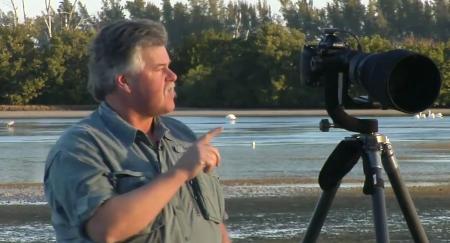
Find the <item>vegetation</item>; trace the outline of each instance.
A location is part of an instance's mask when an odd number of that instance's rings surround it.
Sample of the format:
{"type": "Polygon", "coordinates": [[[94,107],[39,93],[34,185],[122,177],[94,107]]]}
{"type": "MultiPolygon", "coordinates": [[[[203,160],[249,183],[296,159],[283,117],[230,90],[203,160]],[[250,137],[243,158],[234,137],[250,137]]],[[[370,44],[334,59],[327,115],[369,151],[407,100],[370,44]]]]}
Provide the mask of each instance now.
{"type": "Polygon", "coordinates": [[[88,50],[89,44],[96,32],[106,23],[125,18],[147,18],[163,22],[168,30],[174,69],[179,77],[178,83],[179,105],[198,107],[233,107],[250,108],[257,107],[310,108],[323,106],[322,88],[307,87],[299,81],[299,56],[304,44],[317,38],[321,27],[330,26],[351,31],[360,36],[365,52],[380,52],[398,48],[406,49],[421,53],[431,58],[439,67],[443,81],[441,93],[436,105],[442,107],[450,107],[450,0],[370,0],[366,7],[358,0],[332,0],[322,9],[315,8],[310,0],[280,0],[281,6],[279,14],[274,14],[265,0],[230,2],[225,4],[223,0],[190,0],[188,4],[166,0],[162,0],[159,6],[144,0],[123,1],[119,0],[102,0],[102,10],[94,16],[90,15],[84,5],[77,1],[61,0],[56,11],[47,4],[46,12],[39,16],[28,18],[19,23],[17,10],[6,12],[0,11],[0,104],[21,105],[25,104],[72,105],[95,103],[86,91],[88,50]]]}

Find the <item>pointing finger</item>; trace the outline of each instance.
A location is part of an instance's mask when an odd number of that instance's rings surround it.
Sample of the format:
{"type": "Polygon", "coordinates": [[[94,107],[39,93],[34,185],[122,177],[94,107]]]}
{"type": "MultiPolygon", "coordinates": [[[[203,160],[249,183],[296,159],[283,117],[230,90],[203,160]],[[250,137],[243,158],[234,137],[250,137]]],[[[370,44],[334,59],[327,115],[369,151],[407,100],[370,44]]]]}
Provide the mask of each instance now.
{"type": "Polygon", "coordinates": [[[219,135],[223,130],[223,128],[222,127],[218,127],[209,131],[200,138],[199,138],[198,142],[205,143],[210,143],[213,138],[219,135]]]}

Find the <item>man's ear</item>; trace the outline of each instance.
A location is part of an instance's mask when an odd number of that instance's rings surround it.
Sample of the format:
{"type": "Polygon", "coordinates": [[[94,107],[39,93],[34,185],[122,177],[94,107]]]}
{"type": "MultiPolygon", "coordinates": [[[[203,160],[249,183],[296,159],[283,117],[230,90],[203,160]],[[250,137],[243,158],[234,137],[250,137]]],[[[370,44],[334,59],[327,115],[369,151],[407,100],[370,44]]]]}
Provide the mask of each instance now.
{"type": "Polygon", "coordinates": [[[124,74],[120,74],[116,76],[116,84],[118,89],[124,91],[122,92],[130,93],[131,91],[130,87],[129,86],[129,81],[125,75],[124,74]]]}

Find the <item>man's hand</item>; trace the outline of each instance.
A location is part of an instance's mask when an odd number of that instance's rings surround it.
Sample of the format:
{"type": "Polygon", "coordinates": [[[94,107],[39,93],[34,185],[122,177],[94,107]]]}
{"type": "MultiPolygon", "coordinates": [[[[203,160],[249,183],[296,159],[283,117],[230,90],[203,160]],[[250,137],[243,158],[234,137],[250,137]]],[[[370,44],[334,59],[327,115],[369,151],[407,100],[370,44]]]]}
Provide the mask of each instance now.
{"type": "Polygon", "coordinates": [[[187,180],[194,178],[200,171],[209,172],[219,165],[221,160],[219,150],[215,147],[211,145],[212,139],[217,136],[221,133],[223,129],[219,127],[209,131],[195,142],[183,155],[176,164],[175,169],[179,170],[185,173],[187,177],[187,180]]]}
{"type": "Polygon", "coordinates": [[[210,144],[212,139],[221,133],[222,128],[217,128],[210,131],[196,141],[183,155],[177,163],[174,168],[159,176],[151,182],[146,185],[126,193],[112,197],[97,209],[95,213],[88,222],[86,228],[88,234],[94,241],[105,242],[109,242],[122,241],[136,234],[156,218],[162,209],[185,182],[194,177],[202,170],[208,172],[216,167],[220,162],[220,155],[218,149],[214,147],[210,144]]]}

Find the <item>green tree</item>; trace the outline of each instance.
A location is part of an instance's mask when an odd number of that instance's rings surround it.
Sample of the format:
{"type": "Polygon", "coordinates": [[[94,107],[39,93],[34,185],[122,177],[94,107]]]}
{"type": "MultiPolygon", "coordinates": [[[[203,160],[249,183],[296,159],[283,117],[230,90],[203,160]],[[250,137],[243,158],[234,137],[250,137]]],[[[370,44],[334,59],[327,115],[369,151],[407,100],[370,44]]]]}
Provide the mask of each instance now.
{"type": "Polygon", "coordinates": [[[7,27],[5,26],[14,27],[16,23],[15,14],[11,11],[6,12],[6,13],[0,10],[0,26],[2,26],[7,27]]]}
{"type": "Polygon", "coordinates": [[[341,0],[342,4],[341,3],[342,9],[342,17],[344,22],[345,28],[346,29],[356,34],[362,34],[364,18],[366,13],[364,5],[362,4],[360,0],[341,0]]]}
{"type": "Polygon", "coordinates": [[[436,24],[434,20],[432,7],[430,3],[428,1],[424,3],[423,15],[423,19],[420,22],[420,24],[417,31],[418,31],[419,35],[426,38],[429,38],[433,36],[433,34],[432,30],[435,25],[436,24]]]}
{"type": "Polygon", "coordinates": [[[210,21],[210,26],[214,29],[218,30],[220,27],[220,19],[221,15],[220,14],[221,4],[223,4],[223,1],[215,0],[208,0],[208,11],[207,15],[208,17],[208,21],[210,21]]]}
{"type": "Polygon", "coordinates": [[[257,64],[254,70],[256,77],[252,81],[252,86],[257,84],[257,105],[262,106],[276,106],[293,107],[301,105],[302,103],[298,96],[301,92],[299,77],[299,64],[298,62],[301,49],[305,42],[305,35],[295,29],[291,29],[275,24],[267,24],[258,29],[254,37],[249,40],[257,51],[257,58],[253,61],[257,64]],[[263,72],[260,70],[266,70],[263,72]]]}
{"type": "Polygon", "coordinates": [[[211,30],[199,34],[193,35],[186,39],[181,47],[177,51],[174,57],[174,68],[179,75],[179,97],[182,105],[195,106],[199,107],[218,106],[220,107],[223,103],[219,79],[229,80],[230,74],[225,72],[223,68],[225,64],[233,59],[231,49],[233,45],[233,41],[231,35],[223,32],[219,33],[211,30]]]}
{"type": "Polygon", "coordinates": [[[326,25],[325,20],[325,11],[314,8],[312,1],[302,0],[298,0],[295,4],[290,0],[282,0],[281,3],[282,5],[281,10],[285,19],[287,20],[287,26],[291,28],[295,28],[303,31],[309,39],[316,37],[320,34],[319,29],[324,27],[326,25]]]}
{"type": "Polygon", "coordinates": [[[94,27],[96,23],[96,19],[88,13],[88,11],[85,5],[80,2],[78,2],[78,6],[77,13],[80,18],[80,21],[77,26],[80,29],[84,31],[91,31],[94,27]]]}
{"type": "Polygon", "coordinates": [[[444,60],[439,66],[441,74],[442,82],[441,92],[439,97],[438,100],[438,105],[446,107],[450,107],[450,41],[447,41],[444,45],[444,60]]]}
{"type": "Polygon", "coordinates": [[[125,19],[124,8],[121,4],[121,0],[102,0],[102,5],[101,10],[99,13],[99,20],[101,24],[109,23],[114,21],[119,20],[125,19]]]}
{"type": "Polygon", "coordinates": [[[287,27],[294,28],[301,28],[301,24],[299,15],[294,6],[293,2],[290,0],[280,0],[281,7],[280,9],[284,19],[286,22],[287,27]]]}
{"type": "Polygon", "coordinates": [[[419,36],[423,33],[420,33],[421,27],[423,23],[424,19],[424,11],[422,2],[419,0],[402,0],[399,2],[398,19],[397,27],[400,31],[400,36],[419,36]]]}
{"type": "Polygon", "coordinates": [[[37,102],[44,104],[88,104],[93,102],[88,93],[86,88],[88,75],[87,65],[88,59],[88,46],[93,36],[93,32],[88,32],[77,30],[64,30],[59,32],[51,39],[49,44],[43,47],[44,52],[43,59],[46,64],[43,71],[46,75],[47,82],[43,91],[37,102]]]}
{"type": "Polygon", "coordinates": [[[434,0],[434,3],[432,7],[434,11],[434,13],[436,24],[434,30],[434,35],[435,35],[441,39],[439,40],[448,41],[450,38],[450,2],[447,0],[434,0]]]}
{"type": "Polygon", "coordinates": [[[131,19],[143,19],[141,18],[151,19],[156,21],[160,21],[161,17],[161,10],[155,5],[149,2],[146,3],[144,0],[134,0],[132,1],[127,1],[125,5],[125,8],[129,13],[131,19]]]}
{"type": "Polygon", "coordinates": [[[80,19],[75,10],[76,8],[73,3],[69,0],[62,0],[59,4],[57,10],[56,19],[55,24],[57,24],[57,29],[71,29],[75,28],[78,24],[80,20],[80,19]]]}
{"type": "Polygon", "coordinates": [[[173,18],[173,8],[171,4],[170,0],[162,0],[162,21],[167,27],[168,25],[169,29],[172,24],[173,18]]]}
{"type": "Polygon", "coordinates": [[[209,25],[206,17],[207,15],[208,9],[208,5],[206,0],[192,0],[189,2],[190,6],[190,16],[191,18],[190,25],[192,33],[199,33],[204,30],[207,30],[209,25]]]}
{"type": "Polygon", "coordinates": [[[394,49],[393,44],[387,39],[383,38],[379,35],[374,35],[370,37],[364,37],[360,39],[361,44],[363,47],[363,51],[367,53],[379,53],[385,51],[394,49]]]}
{"type": "Polygon", "coordinates": [[[332,3],[327,3],[326,9],[327,15],[328,25],[330,25],[336,28],[343,29],[345,28],[344,19],[342,15],[341,6],[341,4],[339,0],[333,0],[332,3]]]}
{"type": "Polygon", "coordinates": [[[365,16],[364,25],[364,34],[369,36],[374,34],[387,35],[389,34],[388,28],[388,24],[383,14],[379,9],[377,2],[377,0],[369,0],[367,7],[366,18],[365,16]]]}
{"type": "Polygon", "coordinates": [[[272,22],[272,15],[270,6],[267,2],[266,0],[260,1],[262,0],[258,0],[258,2],[256,6],[257,13],[259,20],[260,23],[265,24],[272,22]]]}
{"type": "Polygon", "coordinates": [[[184,39],[190,35],[190,23],[190,19],[188,9],[188,7],[184,4],[178,2],[174,5],[173,10],[173,21],[170,29],[169,30],[170,42],[171,46],[177,47],[181,45],[183,43],[184,39]]]}
{"type": "Polygon", "coordinates": [[[400,5],[400,0],[377,0],[378,2],[377,6],[384,19],[386,20],[389,33],[391,37],[399,38],[399,32],[401,35],[402,31],[399,25],[399,17],[398,17],[400,5]]]}
{"type": "Polygon", "coordinates": [[[19,105],[27,104],[40,95],[45,85],[46,77],[41,75],[43,65],[42,60],[42,54],[36,44],[36,39],[32,37],[34,31],[30,26],[19,24],[14,27],[8,27],[0,26],[0,71],[2,74],[0,77],[0,102],[8,104],[19,105]]]}
{"type": "Polygon", "coordinates": [[[178,52],[177,56],[189,58],[182,63],[178,62],[175,66],[180,73],[180,100],[184,101],[183,105],[196,106],[239,107],[273,107],[286,106],[293,107],[303,104],[307,99],[297,99],[302,92],[299,82],[298,57],[305,38],[301,33],[294,29],[290,29],[276,24],[266,24],[250,33],[247,39],[235,38],[228,34],[209,31],[191,38],[186,42],[184,47],[178,52]]]}

